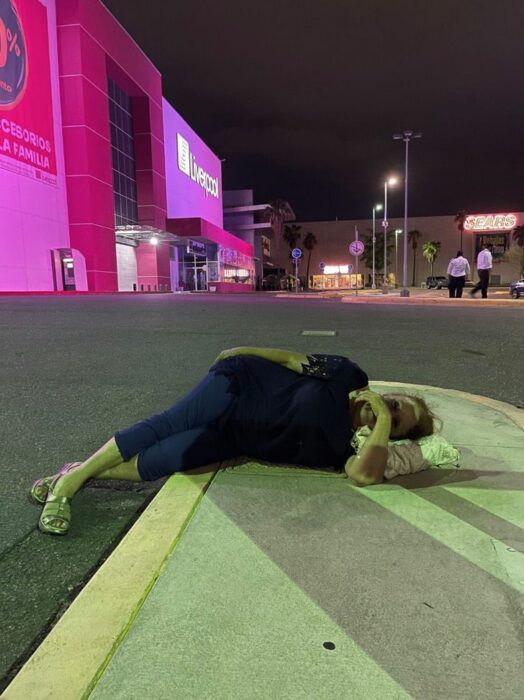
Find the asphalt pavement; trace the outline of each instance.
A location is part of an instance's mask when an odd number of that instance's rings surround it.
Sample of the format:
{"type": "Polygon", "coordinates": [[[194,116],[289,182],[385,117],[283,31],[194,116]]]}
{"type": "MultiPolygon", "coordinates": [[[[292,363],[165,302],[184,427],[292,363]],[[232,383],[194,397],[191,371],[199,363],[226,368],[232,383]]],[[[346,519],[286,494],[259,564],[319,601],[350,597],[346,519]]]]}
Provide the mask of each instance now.
{"type": "Polygon", "coordinates": [[[337,299],[281,299],[261,294],[242,296],[164,295],[138,296],[0,297],[0,329],[3,353],[0,368],[3,391],[2,452],[2,528],[0,568],[0,609],[4,631],[0,645],[0,672],[6,682],[34,648],[151,499],[160,485],[92,483],[76,500],[73,526],[67,538],[45,537],[36,530],[39,511],[26,497],[32,479],[52,472],[65,461],[81,459],[101,445],[115,430],[171,404],[200,378],[222,348],[238,345],[262,345],[345,354],[360,363],[372,379],[416,383],[451,388],[491,397],[522,408],[524,393],[520,356],[524,338],[522,308],[463,308],[341,304],[337,299]],[[303,330],[334,331],[335,336],[302,336],[303,330]]]}

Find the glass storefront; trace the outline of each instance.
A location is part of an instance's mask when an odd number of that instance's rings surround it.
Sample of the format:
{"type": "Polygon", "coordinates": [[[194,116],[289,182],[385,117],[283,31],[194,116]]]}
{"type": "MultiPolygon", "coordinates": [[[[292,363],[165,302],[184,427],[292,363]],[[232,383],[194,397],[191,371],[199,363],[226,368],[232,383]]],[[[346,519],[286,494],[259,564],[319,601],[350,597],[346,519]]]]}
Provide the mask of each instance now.
{"type": "Polygon", "coordinates": [[[337,273],[333,274],[312,275],[312,287],[315,289],[354,289],[358,287],[359,289],[363,287],[363,274],[348,274],[337,273]]]}
{"type": "Polygon", "coordinates": [[[237,283],[254,284],[254,261],[251,257],[232,249],[220,246],[219,251],[219,257],[221,272],[220,281],[228,283],[231,282],[237,283]]]}
{"type": "Polygon", "coordinates": [[[252,258],[237,251],[212,243],[190,240],[185,246],[176,246],[176,252],[172,250],[171,259],[178,259],[178,279],[173,287],[181,291],[214,291],[213,286],[220,282],[253,284],[254,274],[254,263],[252,258]]]}

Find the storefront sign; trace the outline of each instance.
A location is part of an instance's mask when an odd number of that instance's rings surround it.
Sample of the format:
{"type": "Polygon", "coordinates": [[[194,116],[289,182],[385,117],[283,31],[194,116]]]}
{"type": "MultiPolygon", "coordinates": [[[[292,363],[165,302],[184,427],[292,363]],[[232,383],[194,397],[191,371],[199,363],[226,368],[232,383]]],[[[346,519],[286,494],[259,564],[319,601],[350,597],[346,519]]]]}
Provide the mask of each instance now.
{"type": "Polygon", "coordinates": [[[221,177],[221,161],[202,140],[198,135],[163,97],[162,102],[163,115],[167,208],[167,217],[171,219],[200,218],[222,229],[223,219],[221,177]]]}
{"type": "Polygon", "coordinates": [[[56,163],[53,127],[47,18],[46,8],[37,0],[0,0],[0,167],[33,177],[54,184],[56,180],[56,163]]]}
{"type": "Polygon", "coordinates": [[[324,274],[349,274],[350,270],[349,269],[349,265],[325,265],[324,270],[324,274]]]}
{"type": "Polygon", "coordinates": [[[484,233],[475,235],[475,256],[482,250],[483,246],[487,244],[492,246],[491,251],[493,260],[500,260],[504,255],[509,246],[509,233],[484,233]]]}
{"type": "Polygon", "coordinates": [[[187,253],[199,256],[206,256],[206,246],[203,242],[191,240],[189,240],[187,244],[187,253]]]}
{"type": "Polygon", "coordinates": [[[199,166],[194,156],[191,152],[188,141],[179,133],[177,133],[177,148],[178,166],[180,170],[203,188],[207,196],[212,196],[219,199],[219,180],[210,176],[203,168],[199,166]]]}
{"type": "Polygon", "coordinates": [[[517,218],[515,214],[511,213],[501,214],[469,215],[464,222],[464,230],[471,231],[486,231],[509,230],[513,229],[517,224],[517,218]]]}

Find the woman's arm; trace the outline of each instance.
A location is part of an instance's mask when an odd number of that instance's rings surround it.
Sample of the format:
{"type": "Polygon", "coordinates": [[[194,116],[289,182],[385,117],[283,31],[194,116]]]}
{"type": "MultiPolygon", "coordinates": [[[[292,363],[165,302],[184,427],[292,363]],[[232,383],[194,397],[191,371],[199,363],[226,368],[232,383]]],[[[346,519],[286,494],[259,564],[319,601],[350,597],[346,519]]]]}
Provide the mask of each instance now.
{"type": "Polygon", "coordinates": [[[248,355],[262,358],[282,365],[300,374],[302,373],[302,365],[308,365],[309,363],[307,356],[301,353],[278,349],[270,348],[264,348],[240,346],[222,351],[215,360],[215,363],[232,356],[241,355],[248,355]]]}
{"type": "Polygon", "coordinates": [[[370,391],[360,392],[357,401],[368,401],[376,418],[376,422],[370,435],[367,439],[359,454],[351,457],[345,464],[345,472],[354,482],[358,486],[366,486],[383,482],[385,468],[387,463],[388,444],[391,428],[391,414],[382,397],[374,392],[370,391]]]}

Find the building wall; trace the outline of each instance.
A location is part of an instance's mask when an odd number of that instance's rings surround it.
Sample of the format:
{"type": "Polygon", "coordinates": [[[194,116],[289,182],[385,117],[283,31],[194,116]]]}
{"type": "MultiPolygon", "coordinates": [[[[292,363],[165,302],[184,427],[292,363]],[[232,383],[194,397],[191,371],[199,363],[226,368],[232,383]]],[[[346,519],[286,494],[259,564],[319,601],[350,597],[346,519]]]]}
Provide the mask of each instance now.
{"type": "MultiPolygon", "coordinates": [[[[249,226],[254,224],[255,220],[255,215],[253,211],[237,213],[224,212],[224,225],[226,229],[231,231],[237,236],[253,246],[255,267],[255,280],[256,288],[259,290],[263,276],[263,267],[264,259],[262,247],[262,235],[267,232],[263,229],[238,229],[237,226],[249,226]]],[[[254,205],[254,191],[251,189],[243,189],[241,190],[227,190],[223,192],[224,208],[233,207],[251,206],[254,205]]]]}
{"type": "MultiPolygon", "coordinates": [[[[348,245],[355,237],[355,225],[361,238],[372,231],[372,220],[348,220],[344,221],[311,222],[296,222],[302,229],[302,241],[309,230],[316,235],[318,242],[311,255],[310,275],[320,274],[319,266],[322,261],[327,265],[355,264],[355,258],[349,254],[348,245]]],[[[431,274],[430,265],[422,256],[422,244],[433,239],[441,242],[441,248],[434,265],[434,275],[447,275],[447,267],[450,259],[455,256],[460,244],[460,236],[452,216],[436,216],[434,217],[413,217],[408,220],[408,230],[419,230],[421,234],[418,244],[416,259],[415,282],[418,287],[431,274]]],[[[492,275],[500,275],[502,286],[518,278],[519,271],[517,266],[508,262],[495,262],[492,275]]],[[[476,280],[475,255],[475,232],[463,231],[463,252],[468,259],[472,268],[472,279],[476,280]]],[[[283,244],[277,249],[273,246],[272,262],[291,271],[288,248],[283,244]]],[[[400,233],[398,240],[398,262],[399,280],[402,284],[403,236],[400,233]]],[[[408,243],[408,285],[412,285],[413,275],[413,250],[408,243]]],[[[308,253],[298,240],[298,247],[302,247],[303,256],[299,269],[299,275],[305,276],[308,253]]],[[[384,245],[383,230],[379,219],[376,224],[376,247],[384,245]]],[[[388,231],[403,227],[403,218],[390,218],[388,231]]],[[[388,273],[395,273],[395,250],[394,247],[389,257],[388,273]]],[[[524,223],[524,212],[516,213],[517,226],[524,223]]],[[[381,269],[376,269],[377,285],[381,282],[381,269]]],[[[371,272],[371,268],[365,268],[366,278],[371,272]]],[[[396,236],[390,235],[390,242],[394,242],[396,236]]],[[[358,272],[363,272],[362,261],[358,272]]]]}
{"type": "MultiPolygon", "coordinates": [[[[255,246],[255,233],[254,229],[237,229],[237,226],[253,225],[254,221],[254,213],[249,211],[238,213],[224,213],[224,225],[227,230],[233,231],[235,235],[249,243],[255,246]]],[[[254,204],[253,199],[253,190],[231,190],[223,192],[224,208],[233,207],[251,206],[254,204]]]]}
{"type": "MultiPolygon", "coordinates": [[[[0,220],[0,291],[49,291],[54,290],[51,249],[69,247],[69,237],[63,150],[55,23],[55,0],[16,0],[23,31],[28,72],[25,91],[16,105],[0,107],[0,220]],[[12,134],[11,122],[48,140],[50,149],[36,147],[12,134]],[[42,167],[33,165],[30,160],[31,153],[50,158],[48,166],[41,159],[42,167]],[[15,157],[14,149],[18,154],[20,145],[29,147],[23,159],[15,157]]],[[[24,53],[24,48],[19,40],[18,48],[24,53]]]]}
{"type": "MultiPolygon", "coordinates": [[[[139,223],[165,229],[165,180],[161,83],[160,74],[134,41],[99,0],[57,0],[57,26],[63,121],[63,128],[71,245],[85,255],[89,289],[95,291],[117,291],[117,274],[112,175],[108,109],[108,75],[132,97],[133,109],[139,223]]],[[[152,272],[159,275],[161,284],[169,281],[169,264],[165,247],[158,247],[154,265],[149,254],[143,258],[147,261],[145,276],[150,279],[152,272]]],[[[140,282],[141,271],[139,264],[138,274],[140,282]]]]}

